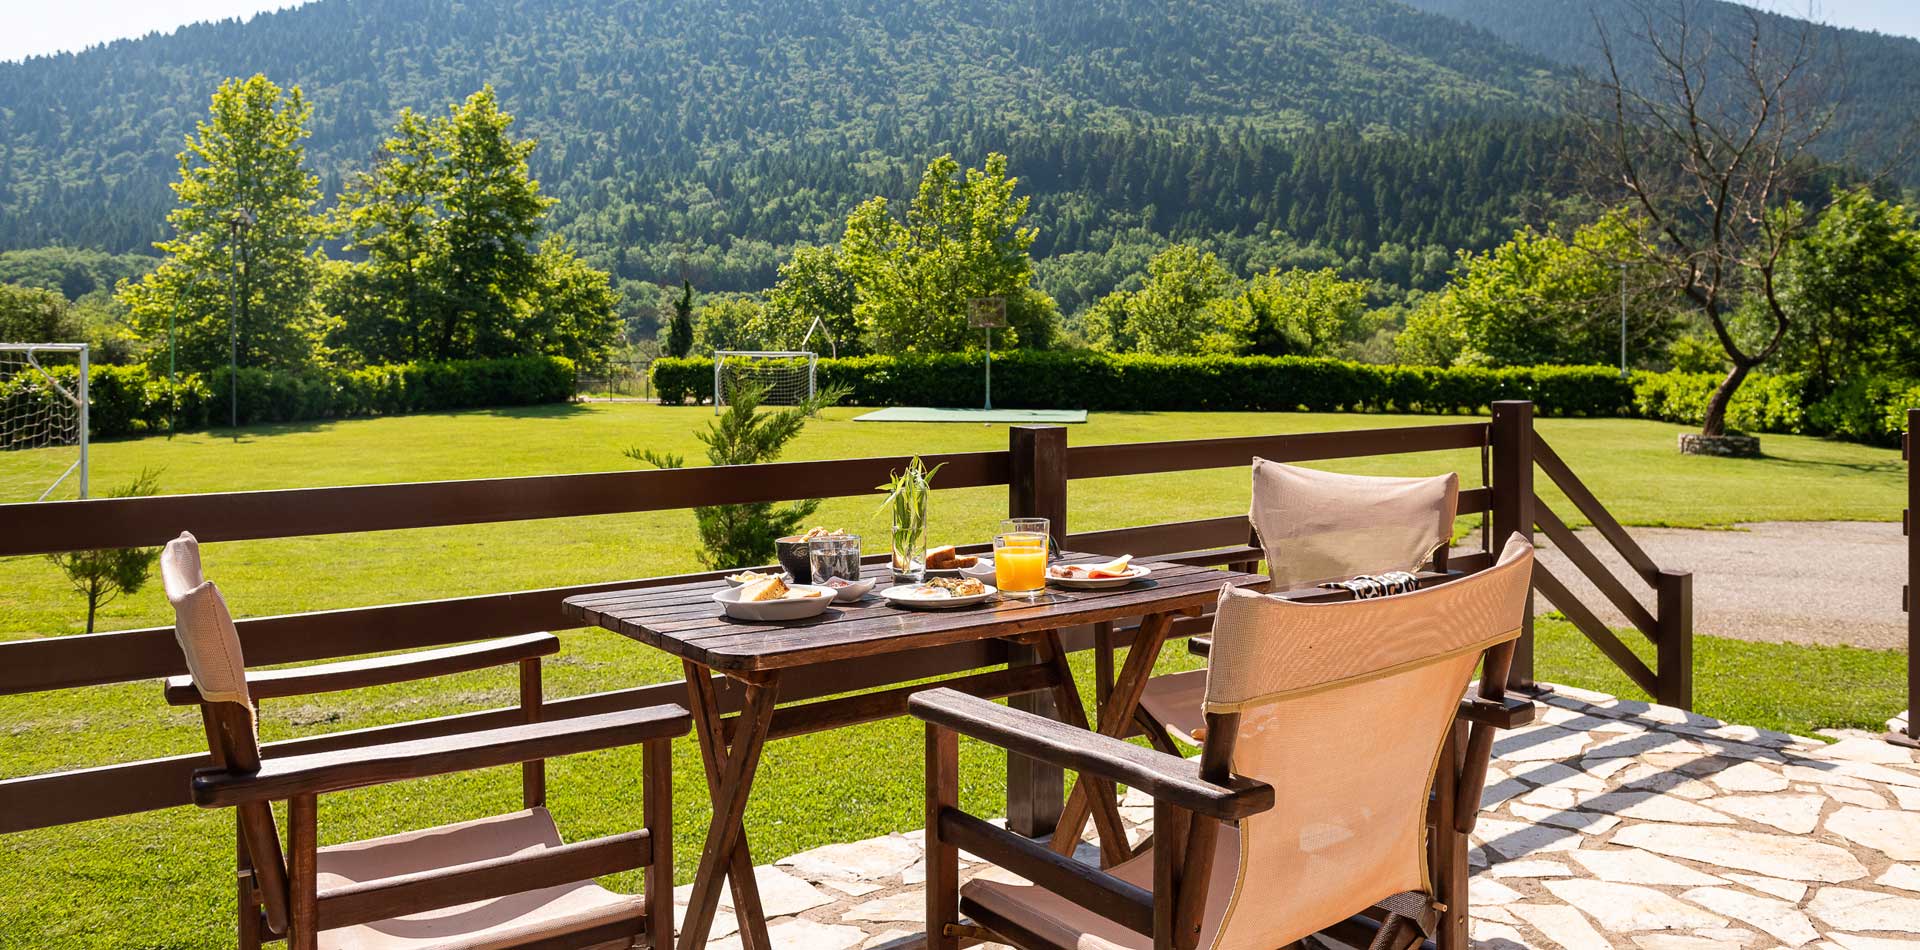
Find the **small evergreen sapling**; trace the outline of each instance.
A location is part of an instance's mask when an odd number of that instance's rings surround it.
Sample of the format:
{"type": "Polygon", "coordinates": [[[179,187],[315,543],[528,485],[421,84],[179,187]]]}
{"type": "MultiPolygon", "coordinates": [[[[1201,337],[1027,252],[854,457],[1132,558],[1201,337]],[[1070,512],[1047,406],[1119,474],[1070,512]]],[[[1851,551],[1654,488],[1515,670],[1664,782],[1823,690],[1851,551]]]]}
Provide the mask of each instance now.
{"type": "MultiPolygon", "coordinates": [[[[733,394],[724,413],[694,435],[706,446],[708,461],[714,465],[743,465],[774,461],[789,442],[800,434],[807,420],[845,396],[845,389],[825,389],[799,404],[764,413],[758,411],[766,390],[750,385],[733,394]]],[[[777,505],[771,502],[695,507],[694,513],[702,546],[699,558],[708,569],[720,569],[773,563],[776,540],[796,533],[821,505],[818,498],[777,505]]],[[[684,468],[684,456],[635,447],[624,450],[624,456],[664,469],[684,468]]]]}
{"type": "MultiPolygon", "coordinates": [[[[137,593],[145,584],[160,553],[160,548],[118,548],[68,552],[48,555],[49,560],[59,567],[75,590],[87,599],[85,633],[94,633],[97,611],[124,594],[137,593]]],[[[158,472],[146,468],[130,483],[112,491],[110,496],[118,498],[151,496],[157,493],[158,472]]]]}

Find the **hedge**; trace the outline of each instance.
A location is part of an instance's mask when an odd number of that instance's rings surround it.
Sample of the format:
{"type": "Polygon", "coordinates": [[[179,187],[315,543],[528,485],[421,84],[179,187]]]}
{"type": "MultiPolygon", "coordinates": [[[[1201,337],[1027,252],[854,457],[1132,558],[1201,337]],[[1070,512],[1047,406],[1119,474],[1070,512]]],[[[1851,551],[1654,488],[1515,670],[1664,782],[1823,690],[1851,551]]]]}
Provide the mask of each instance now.
{"type": "MultiPolygon", "coordinates": [[[[1111,411],[1193,410],[1466,412],[1484,409],[1496,399],[1531,399],[1546,413],[1611,417],[1631,410],[1633,389],[1605,367],[1453,368],[1378,365],[1320,358],[1282,357],[1165,357],[1061,351],[1016,351],[995,357],[994,403],[1009,408],[1076,408],[1111,411]]],[[[818,361],[819,386],[846,386],[855,405],[979,406],[984,399],[981,356],[963,353],[925,356],[866,356],[818,361]]],[[[702,402],[711,399],[713,368],[710,358],[660,359],[653,364],[653,384],[663,403],[702,402]]]]}
{"type": "MultiPolygon", "coordinates": [[[[1011,408],[1079,408],[1110,411],[1203,410],[1447,413],[1484,412],[1498,399],[1529,399],[1544,415],[1632,417],[1699,425],[1720,374],[1636,372],[1626,381],[1613,368],[1548,366],[1504,368],[1394,366],[1300,357],[1163,357],[1071,351],[1016,351],[995,357],[994,404],[1011,408]]],[[[1750,375],[1728,408],[1728,426],[1735,431],[1816,434],[1883,444],[1898,444],[1907,406],[1920,406],[1920,380],[1859,379],[1824,397],[1816,397],[1801,374],[1750,375]]],[[[928,356],[868,356],[818,361],[819,385],[848,387],[851,405],[978,406],[984,397],[979,354],[944,354],[928,356]]],[[[711,401],[712,359],[657,359],[652,368],[654,387],[666,404],[711,401]]]]}
{"type": "MultiPolygon", "coordinates": [[[[560,402],[571,399],[575,387],[573,362],[557,356],[506,359],[411,363],[348,369],[326,368],[292,372],[242,368],[238,375],[238,413],[241,424],[273,423],[560,402]]],[[[212,374],[182,373],[174,383],[140,365],[95,365],[89,371],[90,430],[93,438],[114,438],[167,430],[170,409],[177,430],[192,430],[227,422],[229,410],[229,375],[221,371],[212,374]]],[[[0,404],[13,411],[15,400],[49,400],[57,398],[29,374],[0,380],[0,404]]],[[[55,367],[52,373],[70,382],[78,374],[74,367],[55,367]]]]}

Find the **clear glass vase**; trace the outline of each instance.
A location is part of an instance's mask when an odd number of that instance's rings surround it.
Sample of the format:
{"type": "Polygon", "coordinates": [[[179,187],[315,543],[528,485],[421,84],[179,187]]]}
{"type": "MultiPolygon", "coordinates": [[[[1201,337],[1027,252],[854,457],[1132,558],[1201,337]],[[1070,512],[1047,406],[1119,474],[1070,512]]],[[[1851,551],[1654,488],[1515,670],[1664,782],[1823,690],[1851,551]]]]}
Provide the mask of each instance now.
{"type": "Polygon", "coordinates": [[[916,583],[926,578],[927,491],[919,491],[896,507],[891,533],[891,564],[895,582],[916,583]]]}

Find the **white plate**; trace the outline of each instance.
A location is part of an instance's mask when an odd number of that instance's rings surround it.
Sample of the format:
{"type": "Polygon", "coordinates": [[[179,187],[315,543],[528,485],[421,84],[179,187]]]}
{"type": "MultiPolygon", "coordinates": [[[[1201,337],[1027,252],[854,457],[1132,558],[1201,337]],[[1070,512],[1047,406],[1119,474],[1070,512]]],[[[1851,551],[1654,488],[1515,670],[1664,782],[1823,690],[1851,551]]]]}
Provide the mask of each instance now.
{"type": "Polygon", "coordinates": [[[1047,579],[1049,584],[1068,589],[1087,590],[1108,589],[1122,587],[1150,576],[1151,569],[1138,565],[1130,566],[1128,574],[1122,577],[1100,578],[1073,578],[1056,576],[1049,567],[1047,579]]]}
{"type": "Polygon", "coordinates": [[[850,603],[858,601],[871,591],[877,582],[875,578],[865,578],[852,583],[848,586],[841,588],[827,588],[836,591],[835,602],[840,603],[850,603]]]}
{"type": "Polygon", "coordinates": [[[981,594],[958,597],[951,596],[942,598],[916,596],[912,592],[925,585],[914,584],[892,586],[879,592],[892,606],[921,609],[950,609],[982,603],[997,595],[997,589],[989,584],[981,594]]]}
{"type": "Polygon", "coordinates": [[[835,599],[835,591],[828,588],[794,584],[788,587],[796,591],[818,591],[822,596],[761,601],[740,601],[740,588],[732,588],[715,592],[711,599],[721,605],[727,616],[748,621],[789,621],[809,618],[821,614],[835,599]]]}

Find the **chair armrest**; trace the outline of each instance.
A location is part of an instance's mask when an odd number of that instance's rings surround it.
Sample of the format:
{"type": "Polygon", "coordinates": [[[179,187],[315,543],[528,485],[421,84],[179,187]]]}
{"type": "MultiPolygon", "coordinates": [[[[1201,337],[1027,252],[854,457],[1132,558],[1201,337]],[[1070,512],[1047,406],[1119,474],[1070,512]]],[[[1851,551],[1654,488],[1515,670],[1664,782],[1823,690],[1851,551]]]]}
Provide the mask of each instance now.
{"type": "Polygon", "coordinates": [[[663,704],[633,710],[511,726],[453,735],[265,760],[257,772],[244,773],[220,769],[198,769],[193,776],[194,801],[205,807],[220,807],[330,792],[428,776],[531,761],[685,735],[692,724],[688,712],[679,705],[663,704]]]}
{"type": "MultiPolygon", "coordinates": [[[[247,672],[248,691],[255,700],[353,689],[409,681],[477,670],[559,653],[559,639],[549,633],[534,633],[439,649],[284,669],[247,672]]],[[[165,688],[166,700],[173,705],[196,705],[202,700],[189,675],[168,677],[165,688]]]]}
{"type": "Polygon", "coordinates": [[[909,700],[909,711],[920,719],[1051,764],[1138,788],[1154,798],[1200,814],[1225,820],[1236,820],[1271,809],[1275,799],[1273,788],[1262,782],[1235,776],[1222,785],[1201,779],[1197,762],[1165,754],[945,688],[918,693],[909,700]]]}
{"type": "Polygon", "coordinates": [[[1469,697],[1461,701],[1456,718],[1470,722],[1488,725],[1498,729],[1509,730],[1529,724],[1534,720],[1537,706],[1529,698],[1522,696],[1507,696],[1499,700],[1477,697],[1469,697]]]}

